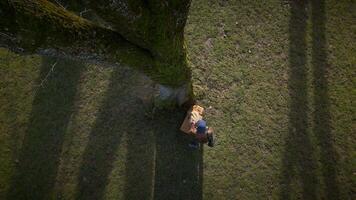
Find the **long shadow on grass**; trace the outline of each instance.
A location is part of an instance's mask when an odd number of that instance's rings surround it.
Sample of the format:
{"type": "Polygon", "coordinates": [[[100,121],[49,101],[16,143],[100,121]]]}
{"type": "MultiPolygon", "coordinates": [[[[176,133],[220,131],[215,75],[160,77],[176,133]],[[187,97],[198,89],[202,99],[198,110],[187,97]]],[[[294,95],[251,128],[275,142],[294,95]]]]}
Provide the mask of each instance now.
{"type": "MultiPolygon", "coordinates": [[[[296,174],[302,177],[303,199],[315,199],[319,197],[316,193],[317,188],[319,188],[315,172],[317,167],[314,150],[309,139],[307,116],[308,110],[307,106],[308,104],[306,58],[306,43],[305,39],[306,31],[306,16],[305,3],[298,4],[292,2],[290,28],[290,63],[291,69],[289,87],[291,94],[290,128],[289,130],[290,134],[287,140],[287,148],[283,162],[284,163],[281,199],[289,199],[293,193],[291,190],[291,183],[296,174]]],[[[314,89],[313,94],[313,104],[314,108],[313,119],[313,126],[312,130],[317,140],[320,151],[320,165],[324,183],[325,199],[339,199],[339,189],[336,180],[336,165],[337,161],[331,133],[330,105],[328,93],[327,72],[327,55],[325,33],[325,2],[322,0],[311,0],[312,14],[312,58],[313,80],[314,89]]]]}
{"type": "Polygon", "coordinates": [[[188,141],[183,134],[178,132],[178,127],[184,116],[184,112],[179,110],[171,111],[158,111],[154,114],[148,114],[152,106],[150,100],[146,101],[148,95],[152,95],[152,86],[144,87],[145,83],[136,84],[143,77],[133,76],[131,71],[126,72],[116,68],[112,75],[111,82],[104,101],[98,115],[93,129],[89,137],[89,142],[86,148],[80,172],[77,199],[91,199],[118,198],[122,192],[125,199],[201,199],[201,185],[199,171],[201,160],[201,151],[190,151],[187,147],[188,141]],[[117,157],[121,147],[127,148],[123,191],[117,185],[109,183],[117,177],[112,174],[116,161],[122,159],[117,157]]]}
{"type": "MultiPolygon", "coordinates": [[[[187,145],[191,139],[178,131],[180,122],[184,119],[184,110],[174,110],[172,111],[159,111],[154,115],[154,119],[148,122],[151,126],[148,131],[153,131],[154,141],[155,144],[151,150],[153,154],[153,171],[145,169],[147,164],[144,152],[137,152],[138,148],[128,148],[128,161],[126,167],[125,199],[158,199],[173,199],[192,199],[197,200],[202,199],[202,149],[196,150],[189,149],[187,145]],[[141,190],[147,187],[146,191],[141,190]]],[[[129,141],[135,141],[136,145],[145,139],[144,134],[131,134],[129,141]]]]}
{"type": "MultiPolygon", "coordinates": [[[[81,71],[85,68],[77,62],[74,67],[72,61],[68,67],[68,62],[64,61],[60,61],[43,83],[43,86],[39,88],[35,96],[29,122],[28,129],[24,138],[18,160],[18,167],[10,187],[8,195],[8,199],[34,199],[39,200],[52,198],[52,193],[58,168],[60,155],[63,141],[70,118],[73,112],[74,100],[81,71]]],[[[38,83],[39,85],[51,69],[52,65],[56,60],[44,57],[38,83]]]]}
{"type": "Polygon", "coordinates": [[[313,31],[312,35],[313,40],[312,45],[312,59],[314,91],[314,107],[315,111],[313,114],[313,123],[314,121],[313,131],[319,143],[320,149],[320,157],[322,174],[324,179],[326,199],[339,199],[339,192],[338,185],[336,181],[336,165],[337,161],[331,132],[330,105],[328,92],[327,71],[328,67],[327,60],[327,56],[325,32],[325,4],[324,0],[312,0],[312,19],[313,31]]]}
{"type": "Polygon", "coordinates": [[[154,199],[164,200],[167,199],[183,199],[202,200],[202,193],[203,173],[202,169],[203,162],[202,158],[203,152],[203,148],[194,151],[186,146],[191,138],[178,131],[172,131],[167,133],[167,130],[178,130],[177,122],[182,122],[184,117],[175,114],[165,115],[162,114],[158,120],[154,123],[157,125],[156,132],[155,176],[154,195],[154,199]],[[171,120],[163,121],[164,118],[171,120]]]}
{"type": "Polygon", "coordinates": [[[117,69],[112,72],[112,75],[108,89],[105,98],[100,108],[93,128],[89,136],[89,141],[84,152],[83,161],[81,165],[77,195],[77,199],[102,199],[105,194],[105,190],[108,183],[110,174],[113,168],[116,152],[118,149],[123,135],[128,133],[131,129],[135,127],[130,118],[136,110],[135,104],[131,105],[132,98],[130,95],[130,89],[131,81],[127,70],[117,69]]]}
{"type": "Polygon", "coordinates": [[[289,36],[290,44],[289,56],[290,58],[290,70],[288,86],[289,87],[291,103],[290,101],[289,126],[289,134],[286,139],[286,148],[282,162],[283,162],[281,189],[280,199],[295,199],[295,190],[297,186],[301,186],[302,197],[297,197],[301,199],[316,199],[316,194],[317,180],[315,172],[316,166],[316,162],[313,155],[314,150],[310,138],[310,134],[308,125],[308,102],[306,54],[306,27],[307,23],[306,2],[302,1],[291,1],[291,16],[289,24],[290,38],[289,36]]]}

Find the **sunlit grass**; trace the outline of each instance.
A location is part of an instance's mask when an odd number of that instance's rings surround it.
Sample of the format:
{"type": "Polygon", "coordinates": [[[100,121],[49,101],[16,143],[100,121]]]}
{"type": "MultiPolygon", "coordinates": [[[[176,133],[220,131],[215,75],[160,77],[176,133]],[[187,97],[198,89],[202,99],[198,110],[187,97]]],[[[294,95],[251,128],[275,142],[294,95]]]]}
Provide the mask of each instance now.
{"type": "Polygon", "coordinates": [[[351,199],[356,187],[354,175],[356,138],[354,121],[356,112],[355,35],[355,5],[350,2],[328,1],[323,11],[316,6],[294,4],[288,1],[221,1],[193,0],[186,30],[186,36],[190,62],[192,67],[194,87],[199,103],[205,106],[208,123],[216,132],[216,147],[193,151],[186,146],[190,140],[177,130],[184,114],[181,110],[152,112],[153,83],[138,72],[124,68],[116,69],[38,56],[21,56],[0,48],[0,199],[116,199],[263,199],[306,198],[335,199],[335,193],[342,199],[351,199]],[[52,73],[51,68],[57,62],[52,73]]]}

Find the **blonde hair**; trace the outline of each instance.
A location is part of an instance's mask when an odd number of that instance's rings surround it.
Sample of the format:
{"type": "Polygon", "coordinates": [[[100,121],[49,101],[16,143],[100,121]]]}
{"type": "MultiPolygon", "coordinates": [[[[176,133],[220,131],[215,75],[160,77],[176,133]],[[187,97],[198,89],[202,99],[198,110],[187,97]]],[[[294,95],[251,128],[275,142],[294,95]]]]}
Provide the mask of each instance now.
{"type": "Polygon", "coordinates": [[[204,113],[204,108],[198,105],[194,105],[192,109],[192,111],[196,111],[197,112],[201,115],[205,114],[204,113]]]}

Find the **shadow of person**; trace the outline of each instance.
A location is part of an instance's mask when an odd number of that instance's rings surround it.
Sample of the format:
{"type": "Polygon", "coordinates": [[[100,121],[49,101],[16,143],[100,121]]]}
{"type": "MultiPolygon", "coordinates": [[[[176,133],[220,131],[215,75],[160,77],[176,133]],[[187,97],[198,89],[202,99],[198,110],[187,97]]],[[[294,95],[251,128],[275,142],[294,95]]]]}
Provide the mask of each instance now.
{"type": "Polygon", "coordinates": [[[59,60],[51,72],[52,65],[57,61],[51,58],[44,57],[40,71],[38,85],[42,83],[34,97],[27,130],[23,140],[18,160],[18,166],[11,183],[7,197],[7,199],[35,199],[39,200],[44,199],[51,199],[51,193],[54,187],[63,142],[67,127],[74,110],[74,101],[81,72],[86,68],[78,62],[60,61],[59,60]]]}
{"type": "Polygon", "coordinates": [[[299,184],[295,182],[299,176],[300,182],[302,197],[297,197],[303,199],[316,199],[316,195],[317,180],[315,172],[316,168],[316,161],[314,155],[314,149],[310,137],[310,132],[308,120],[308,114],[309,110],[308,105],[308,100],[307,57],[306,51],[307,49],[306,37],[307,15],[307,1],[291,1],[291,13],[289,25],[289,37],[290,43],[289,56],[290,68],[288,85],[290,93],[289,132],[286,139],[286,148],[282,160],[282,175],[280,199],[291,199],[291,196],[295,195],[294,191],[296,188],[291,186],[299,184]]]}
{"type": "Polygon", "coordinates": [[[312,123],[308,122],[308,114],[311,110],[308,109],[308,86],[306,58],[306,40],[307,8],[306,10],[307,1],[297,2],[291,2],[290,39],[290,73],[289,88],[291,92],[291,103],[289,133],[286,144],[289,149],[285,152],[283,160],[283,175],[281,199],[289,199],[292,193],[291,182],[297,172],[302,179],[303,199],[314,199],[318,198],[329,199],[339,199],[339,190],[336,177],[336,167],[337,161],[331,131],[331,125],[330,104],[328,92],[327,73],[327,57],[325,29],[325,4],[324,0],[311,0],[312,43],[311,66],[312,67],[313,99],[314,112],[312,114],[312,123]],[[312,136],[316,137],[316,141],[313,145],[318,145],[320,152],[320,159],[316,159],[317,148],[313,147],[310,138],[312,136]],[[318,181],[316,171],[320,167],[323,178],[318,181]],[[316,193],[319,188],[323,189],[324,193],[316,193]],[[322,180],[324,183],[320,184],[322,180]],[[311,130],[313,134],[310,134],[311,130]]]}
{"type": "Polygon", "coordinates": [[[329,99],[328,89],[327,72],[329,66],[327,62],[328,54],[327,56],[326,41],[326,30],[325,25],[326,21],[325,10],[325,0],[313,0],[311,5],[312,5],[312,55],[313,80],[314,88],[314,102],[313,124],[314,122],[313,132],[317,138],[321,153],[320,154],[321,168],[325,186],[325,199],[332,199],[334,200],[339,199],[339,190],[336,177],[336,171],[337,157],[333,141],[333,137],[331,131],[330,97],[329,99]]]}

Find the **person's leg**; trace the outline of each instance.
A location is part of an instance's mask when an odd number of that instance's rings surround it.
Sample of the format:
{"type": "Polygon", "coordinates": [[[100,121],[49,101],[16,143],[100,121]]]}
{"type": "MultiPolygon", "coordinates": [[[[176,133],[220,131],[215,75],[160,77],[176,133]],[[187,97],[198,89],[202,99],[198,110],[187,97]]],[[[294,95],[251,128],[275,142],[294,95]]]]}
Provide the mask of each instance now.
{"type": "Polygon", "coordinates": [[[208,140],[208,145],[209,147],[213,147],[214,145],[214,139],[213,134],[208,134],[207,138],[208,140]]]}
{"type": "Polygon", "coordinates": [[[199,141],[198,143],[197,139],[193,138],[195,139],[193,141],[189,143],[189,147],[196,149],[199,147],[199,141]]]}

